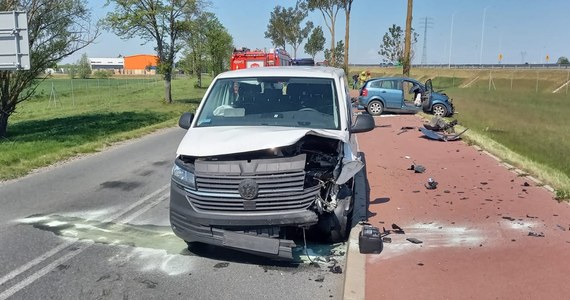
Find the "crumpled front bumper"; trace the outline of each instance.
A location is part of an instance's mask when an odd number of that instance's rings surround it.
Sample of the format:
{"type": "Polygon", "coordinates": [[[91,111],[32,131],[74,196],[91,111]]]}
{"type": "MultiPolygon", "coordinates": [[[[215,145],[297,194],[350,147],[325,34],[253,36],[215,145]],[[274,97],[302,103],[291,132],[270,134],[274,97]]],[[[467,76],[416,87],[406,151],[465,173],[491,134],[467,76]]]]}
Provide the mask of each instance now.
{"type": "Polygon", "coordinates": [[[316,224],[318,220],[317,214],[309,210],[302,210],[294,212],[263,214],[252,212],[245,212],[238,214],[206,213],[197,211],[190,203],[186,197],[186,193],[177,183],[172,183],[170,199],[170,220],[173,231],[176,235],[187,242],[200,242],[234,249],[274,258],[292,259],[292,248],[296,246],[293,240],[278,239],[280,229],[287,226],[300,227],[307,227],[316,224]]]}

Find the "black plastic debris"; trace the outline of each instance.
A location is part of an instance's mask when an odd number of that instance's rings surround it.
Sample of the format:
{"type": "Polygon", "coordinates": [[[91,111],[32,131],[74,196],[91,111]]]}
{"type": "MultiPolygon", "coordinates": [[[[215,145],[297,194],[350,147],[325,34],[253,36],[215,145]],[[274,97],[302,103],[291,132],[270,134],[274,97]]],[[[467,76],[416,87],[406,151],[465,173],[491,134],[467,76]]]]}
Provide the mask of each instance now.
{"type": "Polygon", "coordinates": [[[421,244],[424,242],[420,240],[412,237],[413,238],[407,238],[406,240],[414,244],[421,244]]]}
{"type": "Polygon", "coordinates": [[[532,231],[528,233],[528,236],[537,237],[545,237],[544,233],[542,232],[532,232],[532,231]]]}
{"type": "Polygon", "coordinates": [[[316,279],[313,281],[319,282],[323,282],[325,278],[325,276],[323,275],[318,275],[316,279]]]}
{"type": "Polygon", "coordinates": [[[432,178],[429,178],[427,184],[425,185],[427,189],[432,190],[437,188],[438,182],[434,181],[432,178]]]}
{"type": "Polygon", "coordinates": [[[405,233],[403,229],[396,224],[392,224],[391,226],[394,231],[394,233],[400,234],[404,234],[405,233]]]}
{"type": "Polygon", "coordinates": [[[424,166],[413,163],[408,169],[408,170],[412,170],[416,173],[423,173],[427,170],[426,169],[424,166]]]}
{"type": "Polygon", "coordinates": [[[392,241],[393,240],[389,237],[383,237],[382,239],[384,243],[391,243],[392,241]]]}
{"type": "Polygon", "coordinates": [[[397,135],[399,135],[403,133],[408,131],[409,130],[413,130],[417,127],[407,126],[403,126],[402,128],[401,126],[400,132],[397,133],[397,135]]]}
{"type": "Polygon", "coordinates": [[[524,181],[523,186],[527,187],[531,185],[527,182],[525,182],[524,181]]]}
{"type": "Polygon", "coordinates": [[[334,274],[342,274],[343,270],[342,272],[342,267],[337,265],[335,265],[330,267],[329,266],[329,271],[334,274]]]}
{"type": "Polygon", "coordinates": [[[367,254],[380,254],[383,248],[383,244],[380,233],[378,228],[370,225],[365,225],[361,231],[359,237],[359,247],[360,253],[367,254]]]}
{"type": "Polygon", "coordinates": [[[508,220],[511,221],[515,221],[515,219],[511,217],[507,216],[503,216],[502,219],[508,220]]]}

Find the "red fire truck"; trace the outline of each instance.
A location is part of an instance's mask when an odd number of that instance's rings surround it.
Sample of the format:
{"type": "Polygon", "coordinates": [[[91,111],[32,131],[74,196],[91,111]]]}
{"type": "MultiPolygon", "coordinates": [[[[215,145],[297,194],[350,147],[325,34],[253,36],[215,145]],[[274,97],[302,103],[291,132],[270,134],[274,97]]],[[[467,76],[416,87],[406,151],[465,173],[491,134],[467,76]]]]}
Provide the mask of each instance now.
{"type": "Polygon", "coordinates": [[[256,67],[275,66],[287,66],[291,64],[291,58],[285,50],[281,49],[271,49],[268,51],[256,49],[257,50],[251,50],[247,48],[242,48],[240,49],[234,49],[231,59],[230,64],[230,69],[233,70],[256,67]]]}

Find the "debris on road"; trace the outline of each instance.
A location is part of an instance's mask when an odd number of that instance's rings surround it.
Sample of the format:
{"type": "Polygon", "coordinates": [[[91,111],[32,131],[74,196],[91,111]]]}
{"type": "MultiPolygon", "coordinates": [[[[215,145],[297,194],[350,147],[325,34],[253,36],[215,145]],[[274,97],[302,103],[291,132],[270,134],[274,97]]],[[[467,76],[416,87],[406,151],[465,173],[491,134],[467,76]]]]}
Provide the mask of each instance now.
{"type": "Polygon", "coordinates": [[[458,120],[452,120],[452,121],[448,123],[442,118],[438,116],[434,116],[430,121],[429,123],[425,124],[424,123],[424,128],[428,129],[428,130],[437,132],[438,131],[442,131],[448,133],[454,133],[454,126],[458,124],[458,120]]]}
{"type": "Polygon", "coordinates": [[[435,181],[430,177],[428,180],[427,184],[425,185],[427,189],[432,190],[437,188],[438,182],[435,181]]]}
{"type": "Polygon", "coordinates": [[[503,216],[502,218],[506,220],[513,221],[515,221],[515,219],[511,217],[507,216],[503,216]]]}
{"type": "Polygon", "coordinates": [[[384,243],[391,243],[392,241],[393,240],[389,237],[383,237],[382,239],[384,243]]]}
{"type": "Polygon", "coordinates": [[[383,247],[383,243],[381,238],[380,233],[378,228],[370,225],[365,225],[361,231],[359,235],[359,249],[360,253],[365,254],[378,254],[382,252],[383,247]]]}
{"type": "Polygon", "coordinates": [[[404,234],[405,233],[403,229],[396,224],[391,224],[393,230],[394,228],[394,233],[400,234],[404,234]]]}
{"type": "Polygon", "coordinates": [[[334,266],[329,267],[329,271],[333,273],[334,274],[342,274],[343,270],[342,272],[342,267],[338,265],[334,265],[334,266]]]}
{"type": "Polygon", "coordinates": [[[414,244],[421,244],[424,242],[420,240],[415,238],[407,238],[406,240],[414,244]]]}
{"type": "Polygon", "coordinates": [[[323,275],[318,275],[316,279],[313,281],[318,282],[323,282],[325,278],[325,276],[323,275]]]}
{"type": "Polygon", "coordinates": [[[545,237],[544,233],[542,232],[532,232],[532,231],[528,233],[528,236],[537,237],[545,237]]]}
{"type": "Polygon", "coordinates": [[[397,133],[397,135],[399,135],[403,133],[408,131],[409,130],[413,130],[417,127],[407,126],[403,126],[402,128],[401,126],[400,132],[397,133]]]}
{"type": "Polygon", "coordinates": [[[528,187],[531,185],[527,182],[525,182],[524,181],[523,186],[528,187]]]}
{"type": "Polygon", "coordinates": [[[412,170],[416,173],[423,173],[427,170],[426,169],[425,167],[421,165],[415,164],[415,161],[408,169],[408,170],[412,170]]]}
{"type": "Polygon", "coordinates": [[[424,128],[420,128],[420,130],[424,135],[426,137],[429,139],[435,140],[446,141],[454,141],[460,139],[460,136],[468,130],[467,128],[461,132],[456,134],[450,134],[440,133],[424,128]]]}

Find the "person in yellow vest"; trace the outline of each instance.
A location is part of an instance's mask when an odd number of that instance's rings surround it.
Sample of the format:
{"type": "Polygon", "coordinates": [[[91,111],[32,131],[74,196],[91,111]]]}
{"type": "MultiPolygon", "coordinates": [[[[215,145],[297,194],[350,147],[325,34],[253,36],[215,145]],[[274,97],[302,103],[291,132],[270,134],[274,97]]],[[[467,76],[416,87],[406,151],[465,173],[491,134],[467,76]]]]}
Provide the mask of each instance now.
{"type": "Polygon", "coordinates": [[[359,76],[359,80],[360,86],[364,86],[363,85],[366,80],[366,72],[364,71],[362,71],[359,76]]]}

